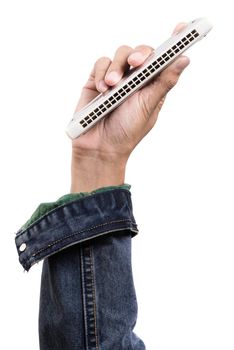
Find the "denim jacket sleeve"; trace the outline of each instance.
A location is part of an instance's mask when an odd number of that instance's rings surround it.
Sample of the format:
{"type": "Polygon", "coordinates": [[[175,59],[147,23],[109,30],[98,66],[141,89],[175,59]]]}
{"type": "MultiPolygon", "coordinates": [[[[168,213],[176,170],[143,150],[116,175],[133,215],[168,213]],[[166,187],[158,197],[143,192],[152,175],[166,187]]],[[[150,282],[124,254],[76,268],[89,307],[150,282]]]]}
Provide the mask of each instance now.
{"type": "Polygon", "coordinates": [[[17,233],[16,242],[20,262],[27,271],[37,262],[44,258],[41,281],[39,325],[40,350],[144,350],[145,346],[142,340],[136,336],[133,331],[137,317],[137,303],[132,273],[131,258],[131,238],[139,232],[132,211],[131,192],[125,188],[108,188],[110,189],[89,194],[55,207],[42,215],[33,219],[17,233]]]}
{"type": "Polygon", "coordinates": [[[72,200],[53,209],[48,211],[46,214],[41,216],[30,224],[26,223],[16,234],[15,240],[20,262],[26,271],[30,269],[32,265],[49,256],[71,245],[85,241],[115,231],[130,230],[133,237],[138,232],[137,227],[132,211],[131,195],[129,190],[121,188],[103,190],[81,196],[76,200],[72,200]]]}

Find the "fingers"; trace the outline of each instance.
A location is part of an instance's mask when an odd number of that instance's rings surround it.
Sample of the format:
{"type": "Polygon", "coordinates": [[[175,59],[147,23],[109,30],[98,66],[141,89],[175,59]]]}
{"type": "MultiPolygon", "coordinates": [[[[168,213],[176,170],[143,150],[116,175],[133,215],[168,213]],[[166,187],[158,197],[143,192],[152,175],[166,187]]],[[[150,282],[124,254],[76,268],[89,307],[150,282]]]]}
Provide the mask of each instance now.
{"type": "Polygon", "coordinates": [[[184,69],[188,66],[189,62],[190,62],[188,57],[184,56],[180,56],[179,58],[166,69],[162,72],[158,79],[156,80],[155,85],[159,90],[158,90],[160,95],[161,93],[160,99],[164,97],[176,84],[180,76],[184,69]]]}
{"type": "MultiPolygon", "coordinates": [[[[90,84],[87,84],[88,88],[92,90],[96,90],[102,93],[106,91],[109,86],[113,86],[119,82],[122,78],[124,74],[129,68],[131,66],[136,67],[144,63],[144,62],[149,56],[153,50],[150,46],[142,45],[137,46],[135,49],[125,45],[118,48],[112,61],[107,57],[103,57],[98,60],[95,64],[94,69],[92,75],[92,79],[88,79],[90,84]]],[[[181,21],[174,29],[173,34],[175,34],[182,30],[187,24],[181,21]]]]}
{"type": "Polygon", "coordinates": [[[142,64],[149,55],[151,54],[152,50],[153,49],[148,46],[142,45],[133,49],[130,47],[126,46],[122,46],[117,50],[114,58],[112,63],[111,64],[108,69],[105,77],[105,81],[108,85],[112,86],[119,82],[123,76],[126,71],[127,70],[128,70],[130,66],[135,67],[136,67],[142,64]]]}
{"type": "Polygon", "coordinates": [[[94,70],[94,78],[96,87],[99,92],[104,92],[108,89],[108,85],[106,84],[104,80],[105,78],[106,72],[111,64],[111,60],[107,57],[102,57],[95,63],[94,70]]]}
{"type": "Polygon", "coordinates": [[[105,81],[108,85],[112,86],[119,82],[123,76],[125,72],[129,67],[127,60],[129,56],[132,52],[134,50],[130,47],[125,45],[120,47],[119,47],[116,52],[113,60],[106,73],[105,77],[105,81]]]}
{"type": "MultiPolygon", "coordinates": [[[[131,66],[136,67],[144,63],[144,62],[154,50],[150,47],[145,45],[138,46],[134,49],[125,45],[118,48],[112,62],[109,58],[105,57],[100,58],[95,64],[94,69],[94,79],[97,91],[104,93],[109,86],[113,86],[121,80],[124,74],[131,66]]],[[[180,75],[185,67],[189,64],[189,60],[186,56],[181,56],[172,64],[167,68],[150,84],[143,89],[142,94],[147,95],[145,104],[149,111],[153,111],[156,107],[160,100],[162,100],[171,88],[176,85],[180,75]]],[[[184,23],[179,23],[173,32],[177,32],[183,29],[186,24],[184,23]]]]}
{"type": "Polygon", "coordinates": [[[119,82],[123,76],[125,72],[129,67],[127,60],[128,57],[133,50],[130,46],[122,46],[117,49],[113,61],[106,57],[101,58],[95,63],[94,70],[94,77],[97,91],[104,93],[107,90],[109,86],[112,86],[119,82]]]}
{"type": "Polygon", "coordinates": [[[136,47],[128,58],[128,61],[129,65],[134,67],[138,66],[144,62],[149,56],[152,52],[153,50],[154,49],[149,46],[144,45],[140,45],[136,47]]]}
{"type": "Polygon", "coordinates": [[[181,23],[178,23],[174,29],[172,34],[174,35],[178,33],[184,29],[186,27],[187,23],[183,22],[179,22],[181,23]]]}
{"type": "Polygon", "coordinates": [[[122,78],[124,74],[131,66],[136,67],[142,64],[145,60],[152,52],[153,49],[151,47],[143,45],[138,46],[134,49],[125,45],[118,48],[112,61],[107,57],[102,57],[95,63],[93,77],[94,75],[94,80],[97,91],[101,92],[105,92],[109,86],[113,86],[119,82],[122,78]]]}
{"type": "MultiPolygon", "coordinates": [[[[156,110],[159,111],[163,104],[166,96],[169,91],[176,85],[179,78],[184,69],[188,66],[190,62],[187,56],[180,56],[176,61],[167,68],[150,84],[142,91],[142,104],[147,116],[150,117],[152,114],[157,119],[157,113],[152,113],[156,110]]],[[[173,31],[172,36],[180,32],[186,27],[187,23],[183,22],[178,23],[173,31]]]]}

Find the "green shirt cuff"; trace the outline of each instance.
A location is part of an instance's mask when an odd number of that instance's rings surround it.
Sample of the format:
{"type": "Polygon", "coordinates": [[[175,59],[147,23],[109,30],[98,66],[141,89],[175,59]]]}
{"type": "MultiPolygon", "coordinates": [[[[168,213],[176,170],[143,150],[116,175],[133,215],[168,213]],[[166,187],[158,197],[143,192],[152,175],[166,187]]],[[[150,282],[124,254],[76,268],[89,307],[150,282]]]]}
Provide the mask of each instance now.
{"type": "Polygon", "coordinates": [[[41,203],[38,207],[34,212],[28,221],[22,226],[20,230],[24,230],[48,213],[54,209],[59,207],[70,202],[80,199],[84,197],[98,193],[105,192],[109,190],[118,189],[123,189],[130,190],[131,186],[128,184],[122,184],[124,185],[117,186],[113,186],[103,187],[95,190],[91,192],[87,192],[73,193],[66,194],[61,197],[56,201],[55,202],[41,203]]]}

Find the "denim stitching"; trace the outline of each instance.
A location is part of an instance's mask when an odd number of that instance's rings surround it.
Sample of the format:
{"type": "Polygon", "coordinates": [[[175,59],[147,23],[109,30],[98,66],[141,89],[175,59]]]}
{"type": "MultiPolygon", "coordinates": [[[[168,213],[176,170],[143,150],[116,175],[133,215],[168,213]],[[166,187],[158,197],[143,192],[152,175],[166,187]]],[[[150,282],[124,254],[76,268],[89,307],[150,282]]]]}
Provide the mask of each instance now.
{"type": "Polygon", "coordinates": [[[90,255],[91,271],[92,284],[92,288],[93,306],[94,324],[95,335],[96,345],[96,350],[100,349],[99,348],[98,343],[97,324],[97,318],[96,314],[97,310],[96,303],[95,294],[94,277],[94,271],[92,258],[91,253],[91,246],[89,251],[90,255]]]}
{"type": "Polygon", "coordinates": [[[95,294],[94,271],[93,273],[94,267],[92,259],[92,246],[89,245],[81,247],[81,259],[82,275],[83,297],[85,328],[86,350],[92,350],[95,342],[95,349],[98,350],[99,348],[98,341],[97,326],[96,311],[97,311],[95,298],[95,294]]]}
{"type": "MultiPolygon", "coordinates": [[[[51,210],[41,217],[34,222],[28,227],[21,232],[21,230],[20,228],[18,232],[16,232],[17,238],[30,229],[35,225],[36,225],[46,217],[53,213],[54,212],[65,207],[66,206],[71,206],[69,205],[76,203],[74,202],[86,201],[86,199],[90,200],[90,197],[94,197],[110,192],[114,192],[116,191],[125,193],[128,198],[129,196],[129,201],[131,197],[131,193],[129,190],[125,189],[115,189],[113,190],[109,190],[105,192],[96,193],[94,194],[90,194],[84,197],[79,198],[67,203],[66,203],[51,210]]],[[[117,202],[117,199],[116,200],[117,202]]]]}
{"type": "MultiPolygon", "coordinates": [[[[88,332],[87,327],[87,316],[86,307],[85,290],[85,286],[84,269],[84,260],[83,262],[84,256],[83,248],[81,245],[80,249],[80,253],[81,269],[82,287],[83,305],[84,319],[84,323],[85,335],[86,345],[88,344],[87,336],[88,332]]],[[[87,345],[86,347],[85,345],[86,350],[87,350],[87,345]]]]}
{"type": "MultiPolygon", "coordinates": [[[[79,231],[70,235],[64,237],[51,243],[45,247],[39,250],[32,254],[32,257],[34,257],[39,254],[43,251],[44,251],[58,243],[59,243],[71,237],[85,232],[90,231],[94,229],[99,227],[103,227],[106,225],[114,223],[128,222],[132,223],[132,225],[136,226],[135,222],[134,224],[130,219],[123,219],[121,220],[117,220],[108,222],[98,225],[94,226],[84,230],[79,231]]],[[[30,259],[29,257],[26,261],[30,259]]]]}
{"type": "MultiPolygon", "coordinates": [[[[71,246],[79,243],[80,244],[86,242],[92,238],[103,236],[110,233],[116,232],[116,228],[111,230],[110,230],[98,233],[99,234],[95,234],[95,236],[82,239],[81,241],[69,243],[69,244],[65,246],[60,248],[56,251],[52,252],[51,255],[57,253],[64,249],[65,249],[71,246]]],[[[21,263],[26,270],[28,271],[32,266],[45,258],[45,256],[41,257],[42,258],[35,260],[32,256],[30,257],[22,260],[21,263]]],[[[130,227],[124,227],[122,228],[118,228],[118,231],[130,230],[131,232],[138,233],[138,230],[135,230],[130,227]]],[[[47,255],[48,258],[50,255],[47,255]]]]}

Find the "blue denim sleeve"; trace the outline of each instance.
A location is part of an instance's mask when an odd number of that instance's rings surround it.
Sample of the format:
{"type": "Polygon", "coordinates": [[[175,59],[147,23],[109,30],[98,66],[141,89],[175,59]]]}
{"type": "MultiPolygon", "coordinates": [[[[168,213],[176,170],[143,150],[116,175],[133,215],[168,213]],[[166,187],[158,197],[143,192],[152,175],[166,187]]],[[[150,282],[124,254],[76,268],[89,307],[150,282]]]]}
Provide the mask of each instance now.
{"type": "Polygon", "coordinates": [[[132,210],[131,194],[129,190],[123,189],[113,189],[106,191],[89,195],[55,208],[26,228],[18,232],[16,236],[16,245],[18,250],[20,262],[27,271],[37,262],[44,258],[41,283],[39,324],[40,350],[54,349],[59,350],[145,350],[144,343],[133,332],[137,316],[137,303],[132,273],[131,258],[131,239],[138,231],[132,210]]]}

